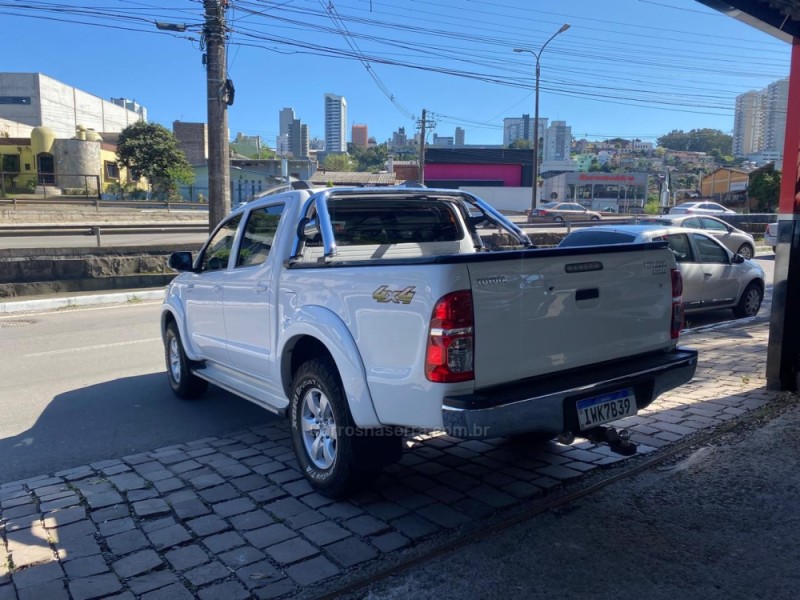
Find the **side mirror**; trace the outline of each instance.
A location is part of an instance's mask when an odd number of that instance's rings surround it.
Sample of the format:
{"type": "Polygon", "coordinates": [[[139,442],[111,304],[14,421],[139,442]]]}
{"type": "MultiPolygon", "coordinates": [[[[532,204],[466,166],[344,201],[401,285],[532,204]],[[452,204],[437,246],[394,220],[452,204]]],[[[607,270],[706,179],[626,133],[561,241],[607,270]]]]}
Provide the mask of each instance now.
{"type": "Polygon", "coordinates": [[[740,254],[739,255],[738,253],[733,255],[732,263],[735,264],[741,264],[745,262],[745,258],[740,254]]]}
{"type": "Polygon", "coordinates": [[[189,271],[193,271],[193,262],[192,253],[187,251],[182,251],[173,253],[169,256],[168,263],[169,267],[179,272],[189,271]]]}

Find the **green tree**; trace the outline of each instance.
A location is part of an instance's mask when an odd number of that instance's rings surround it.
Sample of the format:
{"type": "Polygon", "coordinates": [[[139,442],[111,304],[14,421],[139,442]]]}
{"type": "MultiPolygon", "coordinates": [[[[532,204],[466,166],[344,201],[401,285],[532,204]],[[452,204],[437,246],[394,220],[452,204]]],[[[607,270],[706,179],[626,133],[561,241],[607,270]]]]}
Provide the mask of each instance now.
{"type": "Polygon", "coordinates": [[[757,212],[776,212],[779,203],[779,199],[781,182],[781,171],[765,171],[760,172],[753,176],[748,188],[748,196],[757,201],[757,212]]]}
{"type": "Polygon", "coordinates": [[[277,153],[273,150],[269,148],[262,148],[259,152],[253,153],[249,158],[256,159],[273,159],[277,157],[277,153]]]}
{"type": "Polygon", "coordinates": [[[523,138],[518,138],[509,144],[509,148],[514,149],[531,149],[532,145],[531,141],[523,138]]]}
{"type": "Polygon", "coordinates": [[[348,146],[348,152],[355,163],[355,169],[360,172],[377,172],[385,169],[389,154],[388,145],[384,144],[364,148],[350,144],[348,146]]]}
{"type": "Polygon", "coordinates": [[[325,157],[324,164],[324,170],[329,171],[334,171],[347,172],[354,171],[355,167],[354,163],[346,153],[337,153],[333,154],[329,154],[325,157]]]}
{"type": "Polygon", "coordinates": [[[704,152],[709,154],[716,148],[721,154],[732,154],[732,136],[726,134],[720,130],[714,129],[704,128],[702,129],[693,129],[688,132],[681,130],[673,130],[669,133],[657,139],[657,145],[672,150],[681,151],[704,152]]]}
{"type": "Polygon", "coordinates": [[[177,193],[177,183],[190,183],[194,181],[194,173],[184,154],[178,147],[178,142],[174,134],[161,125],[140,121],[127,127],[120,133],[117,145],[117,156],[119,163],[128,169],[129,176],[133,181],[146,176],[156,193],[166,198],[172,197],[177,193]]]}

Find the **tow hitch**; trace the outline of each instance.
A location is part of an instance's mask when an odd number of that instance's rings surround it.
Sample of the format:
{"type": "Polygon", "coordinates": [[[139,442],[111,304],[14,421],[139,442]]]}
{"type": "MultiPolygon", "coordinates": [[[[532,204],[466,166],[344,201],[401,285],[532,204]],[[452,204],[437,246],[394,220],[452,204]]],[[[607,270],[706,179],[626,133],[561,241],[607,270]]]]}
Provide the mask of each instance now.
{"type": "Polygon", "coordinates": [[[636,454],[638,448],[636,443],[630,441],[630,434],[628,430],[624,429],[618,430],[612,427],[607,427],[601,426],[585,432],[586,438],[595,443],[606,443],[612,451],[620,455],[629,456],[636,454]]]}

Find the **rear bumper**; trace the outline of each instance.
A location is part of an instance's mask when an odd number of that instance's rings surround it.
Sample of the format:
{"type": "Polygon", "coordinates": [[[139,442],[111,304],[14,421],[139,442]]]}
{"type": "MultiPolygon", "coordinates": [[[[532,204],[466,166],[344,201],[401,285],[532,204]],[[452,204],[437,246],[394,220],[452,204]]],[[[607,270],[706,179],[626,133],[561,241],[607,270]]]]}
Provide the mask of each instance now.
{"type": "Polygon", "coordinates": [[[569,431],[580,434],[575,404],[577,400],[627,388],[634,389],[638,411],[645,408],[658,396],[691,380],[697,367],[697,351],[680,348],[668,353],[655,353],[544,376],[514,384],[486,389],[472,394],[446,397],[443,403],[443,428],[452,436],[467,439],[482,439],[536,431],[556,434],[569,431]]]}

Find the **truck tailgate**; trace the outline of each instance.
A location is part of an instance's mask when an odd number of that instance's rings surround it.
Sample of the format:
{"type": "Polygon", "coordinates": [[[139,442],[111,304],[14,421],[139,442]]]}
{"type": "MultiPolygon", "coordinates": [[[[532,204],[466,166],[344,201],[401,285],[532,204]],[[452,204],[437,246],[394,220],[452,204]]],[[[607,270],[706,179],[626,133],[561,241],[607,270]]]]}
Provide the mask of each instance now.
{"type": "Polygon", "coordinates": [[[533,250],[516,253],[503,260],[479,260],[468,264],[473,294],[475,329],[475,387],[481,388],[675,346],[670,334],[672,313],[671,270],[675,262],[668,249],[651,244],[625,245],[584,249],[569,248],[533,250]]]}

